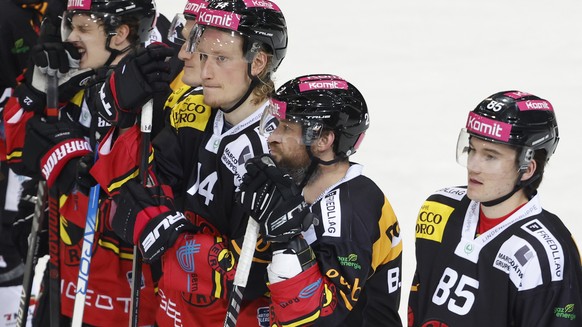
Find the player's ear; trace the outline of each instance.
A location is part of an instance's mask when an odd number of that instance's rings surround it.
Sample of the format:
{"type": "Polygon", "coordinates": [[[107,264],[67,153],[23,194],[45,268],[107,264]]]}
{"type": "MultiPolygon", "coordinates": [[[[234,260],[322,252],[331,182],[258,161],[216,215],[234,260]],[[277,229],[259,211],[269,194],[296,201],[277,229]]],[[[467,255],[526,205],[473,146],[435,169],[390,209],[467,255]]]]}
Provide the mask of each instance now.
{"type": "Polygon", "coordinates": [[[268,55],[263,51],[259,51],[255,56],[252,62],[251,69],[251,75],[253,76],[257,76],[261,75],[264,70],[265,70],[268,63],[268,55]]]}
{"type": "Polygon", "coordinates": [[[335,134],[331,131],[324,131],[320,137],[316,140],[316,146],[320,152],[322,152],[328,149],[332,149],[333,151],[333,146],[335,139],[335,134]]]}
{"type": "Polygon", "coordinates": [[[111,45],[116,48],[122,49],[126,47],[129,43],[128,37],[129,37],[130,32],[130,28],[127,24],[123,24],[116,28],[116,30],[115,35],[112,36],[111,41],[111,45]]]}
{"type": "Polygon", "coordinates": [[[528,166],[523,174],[522,173],[521,181],[523,181],[527,180],[532,177],[535,172],[537,168],[537,164],[535,160],[531,159],[528,165],[528,166]]]}

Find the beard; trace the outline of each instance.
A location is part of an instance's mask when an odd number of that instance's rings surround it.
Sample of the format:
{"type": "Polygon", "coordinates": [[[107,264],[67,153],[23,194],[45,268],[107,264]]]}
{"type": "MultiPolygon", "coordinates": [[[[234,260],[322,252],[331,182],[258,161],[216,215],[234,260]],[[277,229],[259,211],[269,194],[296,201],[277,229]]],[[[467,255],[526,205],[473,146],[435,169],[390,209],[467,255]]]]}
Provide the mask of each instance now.
{"type": "Polygon", "coordinates": [[[307,172],[312,161],[309,156],[305,149],[300,153],[295,153],[282,157],[280,161],[277,164],[278,168],[284,173],[289,175],[292,177],[296,184],[300,184],[306,177],[307,172]]]}

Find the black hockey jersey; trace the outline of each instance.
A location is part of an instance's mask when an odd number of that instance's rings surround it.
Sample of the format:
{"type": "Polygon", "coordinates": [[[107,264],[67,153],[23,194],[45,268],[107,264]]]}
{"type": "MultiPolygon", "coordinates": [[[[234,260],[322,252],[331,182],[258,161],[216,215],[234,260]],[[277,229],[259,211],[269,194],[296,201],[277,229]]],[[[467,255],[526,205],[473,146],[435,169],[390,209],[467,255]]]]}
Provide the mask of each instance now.
{"type": "Polygon", "coordinates": [[[409,298],[408,326],[470,326],[474,327],[505,326],[582,326],[582,271],[579,253],[570,233],[558,217],[541,208],[539,194],[494,228],[476,237],[480,204],[467,198],[466,188],[444,188],[429,197],[422,206],[418,215],[416,227],[416,250],[417,266],[409,298]]]}
{"type": "Polygon", "coordinates": [[[303,235],[306,241],[310,243],[317,259],[317,265],[292,278],[270,285],[273,314],[278,325],[292,326],[312,323],[317,326],[402,326],[398,311],[400,299],[402,243],[397,219],[388,200],[374,182],[361,174],[363,166],[352,163],[345,177],[339,182],[326,190],[311,206],[311,211],[319,218],[303,235]]]}

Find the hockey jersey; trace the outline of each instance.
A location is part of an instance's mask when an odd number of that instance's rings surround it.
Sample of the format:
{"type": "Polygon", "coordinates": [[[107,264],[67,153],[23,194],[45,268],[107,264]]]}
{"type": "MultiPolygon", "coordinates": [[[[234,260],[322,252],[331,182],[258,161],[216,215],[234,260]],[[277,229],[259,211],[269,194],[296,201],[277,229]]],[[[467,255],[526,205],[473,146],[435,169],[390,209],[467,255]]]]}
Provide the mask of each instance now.
{"type": "MultiPolygon", "coordinates": [[[[83,322],[92,326],[128,324],[129,316],[129,306],[131,295],[132,245],[122,241],[106,224],[111,200],[102,192],[93,247],[92,259],[90,268],[83,322]]],[[[88,202],[87,196],[75,190],[70,193],[58,195],[58,199],[50,199],[54,206],[58,206],[59,252],[58,260],[61,280],[61,313],[67,317],[72,317],[83,241],[88,202]]],[[[92,110],[100,84],[96,84],[91,87],[81,91],[67,103],[60,108],[61,121],[68,120],[79,124],[84,131],[84,135],[89,139],[92,147],[104,136],[111,126],[92,110]]],[[[24,111],[12,97],[5,111],[5,119],[10,166],[23,171],[21,158],[27,121],[34,115],[24,111]]],[[[154,309],[157,305],[152,277],[148,266],[143,269],[140,321],[146,324],[154,324],[154,309]]]]}
{"type": "Polygon", "coordinates": [[[361,174],[362,165],[352,163],[344,179],[326,190],[311,206],[311,211],[319,218],[303,235],[306,241],[311,244],[318,264],[290,279],[269,286],[271,293],[271,313],[272,325],[283,326],[296,326],[310,324],[317,326],[402,326],[398,311],[401,287],[401,266],[402,244],[398,222],[390,203],[373,181],[361,174]]]}
{"type": "MultiPolygon", "coordinates": [[[[235,201],[235,192],[245,171],[244,162],[249,158],[267,151],[266,139],[258,133],[258,124],[266,103],[247,119],[234,126],[227,126],[222,112],[212,109],[203,102],[202,89],[183,86],[171,94],[165,103],[167,123],[153,141],[153,157],[152,166],[155,172],[151,177],[157,183],[171,185],[175,196],[176,209],[183,211],[190,221],[201,228],[201,232],[195,234],[187,233],[182,234],[172,248],[168,249],[162,259],[163,275],[159,282],[159,304],[156,320],[157,326],[222,326],[226,313],[228,293],[235,273],[236,263],[248,217],[235,201]]],[[[118,138],[110,149],[100,149],[100,158],[92,170],[110,194],[115,194],[124,181],[135,176],[136,162],[118,171],[115,162],[134,161],[139,135],[134,128],[118,138]],[[107,170],[100,167],[108,167],[116,168],[107,170]]],[[[245,326],[268,326],[269,318],[268,301],[263,295],[267,290],[264,274],[270,253],[266,244],[259,243],[238,322],[245,326]]],[[[103,144],[110,143],[107,136],[103,144]]]]}
{"type": "Polygon", "coordinates": [[[466,194],[466,188],[453,187],[438,190],[424,202],[417,217],[416,230],[416,250],[417,266],[409,298],[408,326],[471,326],[478,327],[501,326],[580,326],[582,316],[582,272],[580,256],[570,232],[557,217],[541,207],[539,195],[535,195],[531,200],[501,223],[483,234],[476,236],[480,207],[480,203],[469,200],[466,194]]]}

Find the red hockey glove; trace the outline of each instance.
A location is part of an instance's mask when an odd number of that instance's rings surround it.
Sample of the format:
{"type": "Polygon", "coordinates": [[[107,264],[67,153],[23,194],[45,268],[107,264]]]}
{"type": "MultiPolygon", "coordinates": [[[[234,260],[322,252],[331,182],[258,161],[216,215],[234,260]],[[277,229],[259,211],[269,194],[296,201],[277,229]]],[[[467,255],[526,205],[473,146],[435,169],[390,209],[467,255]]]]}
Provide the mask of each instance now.
{"type": "Polygon", "coordinates": [[[54,123],[47,123],[37,116],[35,116],[28,121],[22,158],[24,166],[31,172],[31,176],[36,177],[42,176],[46,179],[49,189],[53,185],[67,164],[71,160],[85,155],[91,152],[90,146],[84,137],[81,129],[78,124],[65,121],[61,121],[54,123]]]}
{"type": "Polygon", "coordinates": [[[97,110],[102,117],[109,122],[123,128],[131,127],[135,122],[136,115],[141,111],[141,107],[156,93],[169,94],[170,90],[169,83],[171,82],[170,65],[165,59],[174,55],[174,50],[163,43],[155,43],[144,49],[139,50],[134,54],[129,54],[122,60],[108,80],[100,90],[100,103],[97,103],[97,110]]]}
{"type": "Polygon", "coordinates": [[[286,242],[308,228],[313,220],[313,215],[295,183],[290,176],[277,168],[269,155],[264,154],[248,160],[245,164],[247,171],[240,186],[240,203],[248,214],[258,221],[261,227],[261,232],[269,242],[286,242]]]}
{"type": "Polygon", "coordinates": [[[197,227],[190,223],[183,214],[175,210],[170,189],[166,186],[144,187],[135,180],[129,180],[120,189],[120,195],[114,198],[117,208],[112,220],[111,225],[116,234],[128,243],[137,244],[141,251],[145,262],[150,262],[158,260],[166,250],[172,247],[181,233],[186,231],[197,232],[197,227]]]}

